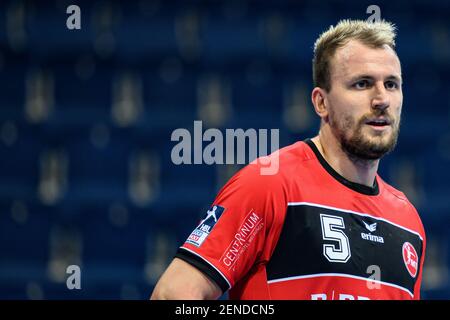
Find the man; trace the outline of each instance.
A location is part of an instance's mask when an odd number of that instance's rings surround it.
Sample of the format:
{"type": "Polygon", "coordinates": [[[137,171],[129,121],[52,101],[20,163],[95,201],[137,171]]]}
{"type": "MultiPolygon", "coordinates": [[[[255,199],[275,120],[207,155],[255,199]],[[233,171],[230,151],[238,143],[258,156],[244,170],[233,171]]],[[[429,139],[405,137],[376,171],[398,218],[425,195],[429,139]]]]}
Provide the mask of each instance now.
{"type": "Polygon", "coordinates": [[[228,290],[230,299],[419,299],[426,243],[424,229],[416,210],[403,193],[390,186],[377,175],[380,158],[395,148],[398,135],[403,98],[401,68],[395,49],[395,33],[393,25],[385,21],[372,23],[344,20],[322,34],[315,43],[313,65],[314,88],[311,97],[316,113],[322,118],[318,136],[290,145],[269,156],[270,161],[279,161],[279,171],[274,175],[260,175],[260,163],[256,161],[237,173],[220,191],[206,217],[177,252],[176,257],[159,281],[152,295],[151,299],[216,299],[228,290]]]}

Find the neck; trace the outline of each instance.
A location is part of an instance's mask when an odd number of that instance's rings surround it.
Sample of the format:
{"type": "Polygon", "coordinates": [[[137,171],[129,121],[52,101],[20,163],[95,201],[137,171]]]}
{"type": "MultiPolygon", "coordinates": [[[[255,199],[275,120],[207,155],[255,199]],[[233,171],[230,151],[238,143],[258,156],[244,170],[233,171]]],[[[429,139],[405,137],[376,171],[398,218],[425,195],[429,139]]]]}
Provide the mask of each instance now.
{"type": "Polygon", "coordinates": [[[379,164],[379,160],[366,160],[353,157],[350,156],[342,150],[340,143],[332,133],[321,129],[318,136],[311,139],[313,141],[324,158],[333,169],[346,179],[352,182],[372,187],[374,183],[379,164]]]}

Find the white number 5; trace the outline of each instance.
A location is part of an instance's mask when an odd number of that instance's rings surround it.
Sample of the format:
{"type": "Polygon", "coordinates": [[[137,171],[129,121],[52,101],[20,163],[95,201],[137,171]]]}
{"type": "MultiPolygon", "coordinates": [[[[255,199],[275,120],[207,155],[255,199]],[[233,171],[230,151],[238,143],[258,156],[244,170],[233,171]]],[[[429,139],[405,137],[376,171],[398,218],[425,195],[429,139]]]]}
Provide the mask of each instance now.
{"type": "Polygon", "coordinates": [[[342,230],[345,229],[344,221],[342,217],[322,214],[320,215],[322,230],[322,235],[324,240],[329,240],[336,241],[338,244],[323,244],[323,253],[329,262],[333,262],[346,263],[351,256],[350,246],[348,238],[342,230]]]}

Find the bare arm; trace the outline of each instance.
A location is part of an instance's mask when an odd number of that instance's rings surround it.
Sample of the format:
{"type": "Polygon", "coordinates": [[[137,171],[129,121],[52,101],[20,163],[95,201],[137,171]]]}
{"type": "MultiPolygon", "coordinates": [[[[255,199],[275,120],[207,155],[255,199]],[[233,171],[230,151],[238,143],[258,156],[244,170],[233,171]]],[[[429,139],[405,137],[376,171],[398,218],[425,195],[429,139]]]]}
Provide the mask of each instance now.
{"type": "Polygon", "coordinates": [[[178,258],[175,258],[160,278],[150,298],[152,300],[188,300],[217,299],[222,295],[222,291],[216,283],[211,280],[195,267],[184,261],[178,258]]]}

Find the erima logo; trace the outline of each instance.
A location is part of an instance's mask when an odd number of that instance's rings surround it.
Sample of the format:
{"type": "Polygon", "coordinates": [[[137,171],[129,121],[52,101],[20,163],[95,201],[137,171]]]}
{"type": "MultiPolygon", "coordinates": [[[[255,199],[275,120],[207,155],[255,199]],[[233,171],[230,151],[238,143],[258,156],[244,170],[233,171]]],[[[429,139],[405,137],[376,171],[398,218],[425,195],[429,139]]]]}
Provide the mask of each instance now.
{"type": "Polygon", "coordinates": [[[363,223],[365,226],[365,228],[370,232],[368,233],[361,232],[361,238],[365,240],[381,243],[384,243],[384,238],[380,236],[372,235],[371,232],[375,232],[377,228],[377,223],[368,224],[364,220],[363,223]]]}
{"type": "Polygon", "coordinates": [[[364,224],[366,228],[369,232],[375,232],[377,227],[377,223],[370,224],[370,225],[363,221],[364,224]]]}

